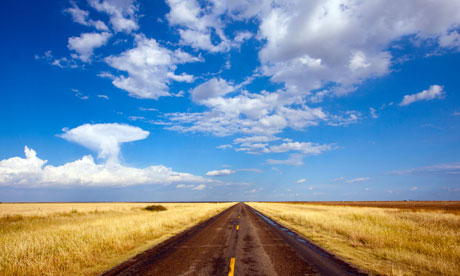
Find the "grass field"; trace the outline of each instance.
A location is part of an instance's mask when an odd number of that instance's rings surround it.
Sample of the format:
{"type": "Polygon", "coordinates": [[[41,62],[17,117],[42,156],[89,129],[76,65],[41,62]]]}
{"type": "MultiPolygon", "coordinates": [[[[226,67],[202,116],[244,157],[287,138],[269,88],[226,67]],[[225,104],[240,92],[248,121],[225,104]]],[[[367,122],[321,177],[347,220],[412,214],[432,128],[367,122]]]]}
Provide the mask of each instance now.
{"type": "Polygon", "coordinates": [[[456,214],[460,215],[460,201],[322,201],[320,202],[285,202],[292,204],[310,204],[317,205],[340,206],[370,207],[390,208],[407,209],[416,212],[425,211],[442,212],[456,214]]]}
{"type": "Polygon", "coordinates": [[[234,203],[161,203],[168,210],[156,212],[147,211],[143,209],[149,203],[52,203],[10,204],[2,203],[0,207],[0,275],[95,275],[109,268],[210,217],[231,206],[234,203]]]}
{"type": "Polygon", "coordinates": [[[446,209],[444,203],[429,202],[419,203],[419,208],[412,207],[410,202],[393,203],[368,203],[362,202],[354,206],[347,206],[345,202],[335,203],[250,203],[248,204],[282,224],[305,236],[316,243],[346,260],[370,272],[382,275],[459,275],[460,267],[460,228],[459,201],[446,209]],[[379,207],[386,204],[388,208],[379,207]],[[437,203],[438,209],[434,208],[437,203]],[[457,208],[451,207],[456,204],[457,208]]]}

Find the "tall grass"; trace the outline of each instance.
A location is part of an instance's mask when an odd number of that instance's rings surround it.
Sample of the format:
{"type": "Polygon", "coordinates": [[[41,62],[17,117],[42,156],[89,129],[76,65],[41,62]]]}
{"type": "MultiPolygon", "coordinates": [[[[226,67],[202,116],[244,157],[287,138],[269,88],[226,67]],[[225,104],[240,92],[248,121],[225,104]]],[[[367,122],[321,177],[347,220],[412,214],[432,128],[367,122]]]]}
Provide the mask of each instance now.
{"type": "Polygon", "coordinates": [[[44,215],[33,215],[27,211],[22,214],[9,207],[11,214],[4,214],[0,219],[0,275],[95,275],[145,250],[199,222],[204,220],[231,206],[233,203],[198,203],[178,204],[170,203],[162,204],[168,209],[160,212],[150,212],[142,209],[149,204],[107,204],[93,204],[93,210],[89,211],[90,204],[86,204],[80,209],[75,204],[70,211],[62,212],[63,204],[57,204],[54,212],[49,204],[45,206],[38,204],[33,205],[33,209],[46,207],[47,211],[44,215]]]}
{"type": "Polygon", "coordinates": [[[460,267],[460,216],[456,214],[421,210],[417,212],[405,209],[398,209],[338,206],[324,206],[308,204],[268,203],[250,203],[251,206],[284,225],[294,230],[346,260],[370,272],[383,275],[459,275],[460,267]]]}

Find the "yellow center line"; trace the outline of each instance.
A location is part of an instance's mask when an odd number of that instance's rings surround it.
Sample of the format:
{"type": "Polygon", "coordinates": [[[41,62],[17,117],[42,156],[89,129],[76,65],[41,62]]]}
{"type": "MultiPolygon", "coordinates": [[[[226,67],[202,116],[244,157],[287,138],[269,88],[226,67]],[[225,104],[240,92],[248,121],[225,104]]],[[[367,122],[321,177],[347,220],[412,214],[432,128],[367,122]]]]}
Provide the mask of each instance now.
{"type": "Polygon", "coordinates": [[[236,230],[239,230],[239,225],[237,225],[236,228],[236,230]]]}
{"type": "Polygon", "coordinates": [[[230,269],[228,275],[229,276],[234,276],[234,272],[235,258],[231,258],[230,263],[230,269]]]}

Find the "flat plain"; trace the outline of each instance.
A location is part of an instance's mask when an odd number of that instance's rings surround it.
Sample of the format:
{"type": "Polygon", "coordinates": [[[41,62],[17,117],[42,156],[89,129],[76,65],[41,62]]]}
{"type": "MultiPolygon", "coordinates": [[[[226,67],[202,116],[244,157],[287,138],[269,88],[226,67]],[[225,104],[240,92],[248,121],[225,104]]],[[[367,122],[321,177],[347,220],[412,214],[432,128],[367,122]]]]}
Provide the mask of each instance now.
{"type": "Polygon", "coordinates": [[[460,202],[319,202],[247,203],[252,207],[287,227],[297,232],[350,263],[354,264],[371,273],[382,275],[457,275],[460,270],[460,202]]]}
{"type": "MultiPolygon", "coordinates": [[[[0,207],[0,275],[96,275],[139,254],[230,207],[235,203],[2,203],[0,207]],[[148,212],[145,207],[153,204],[160,204],[168,210],[148,212]]],[[[413,202],[374,202],[254,202],[249,205],[275,221],[291,229],[345,261],[373,274],[384,275],[457,275],[460,270],[460,202],[413,202]]],[[[263,225],[262,220],[240,205],[232,215],[222,216],[214,222],[216,231],[224,234],[212,236],[204,230],[196,235],[212,246],[199,243],[194,247],[189,244],[180,250],[197,250],[190,257],[190,264],[195,262],[194,256],[215,256],[221,247],[223,253],[214,263],[212,258],[201,258],[209,263],[210,271],[216,267],[225,271],[227,264],[222,256],[236,254],[236,271],[255,270],[254,264],[250,265],[244,260],[271,262],[273,267],[269,274],[278,270],[275,264],[285,264],[270,253],[277,252],[272,245],[279,243],[282,248],[287,248],[285,244],[263,225]],[[244,255],[250,247],[265,258],[253,259],[244,255]],[[232,242],[245,250],[229,253],[232,242]],[[270,236],[277,241],[262,242],[270,236]],[[238,223],[241,227],[236,236],[235,228],[238,223]]],[[[164,269],[178,266],[170,263],[164,269]]]]}
{"type": "Polygon", "coordinates": [[[0,208],[0,275],[96,275],[173,236],[188,228],[217,214],[235,203],[160,203],[168,210],[157,212],[151,212],[143,209],[152,203],[1,203],[0,208]]]}

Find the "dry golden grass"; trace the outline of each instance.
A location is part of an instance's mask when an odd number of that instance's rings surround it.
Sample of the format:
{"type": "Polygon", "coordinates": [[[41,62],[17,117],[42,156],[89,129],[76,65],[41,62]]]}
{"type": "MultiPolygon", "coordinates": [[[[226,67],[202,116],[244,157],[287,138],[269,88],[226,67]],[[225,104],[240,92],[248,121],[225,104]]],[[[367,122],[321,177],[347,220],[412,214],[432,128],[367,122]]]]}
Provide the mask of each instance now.
{"type": "Polygon", "coordinates": [[[340,206],[333,206],[309,204],[271,203],[248,203],[253,207],[282,224],[292,229],[346,260],[372,273],[384,275],[459,275],[460,267],[460,215],[441,211],[415,211],[408,209],[340,206]]]}
{"type": "Polygon", "coordinates": [[[95,275],[125,260],[210,217],[231,206],[234,203],[165,203],[166,211],[154,212],[143,210],[148,203],[45,203],[43,204],[0,204],[0,275],[95,275]]]}
{"type": "Polygon", "coordinates": [[[58,213],[66,213],[74,211],[80,212],[107,211],[128,211],[134,208],[142,208],[148,205],[148,203],[124,202],[112,202],[108,203],[4,203],[0,204],[0,218],[7,215],[36,216],[40,216],[58,213]]]}
{"type": "Polygon", "coordinates": [[[437,212],[441,211],[447,213],[451,213],[455,214],[460,215],[460,201],[323,201],[321,202],[286,202],[284,203],[297,204],[310,204],[319,205],[342,206],[371,207],[392,208],[404,209],[408,209],[416,212],[423,211],[432,211],[437,212]]]}

